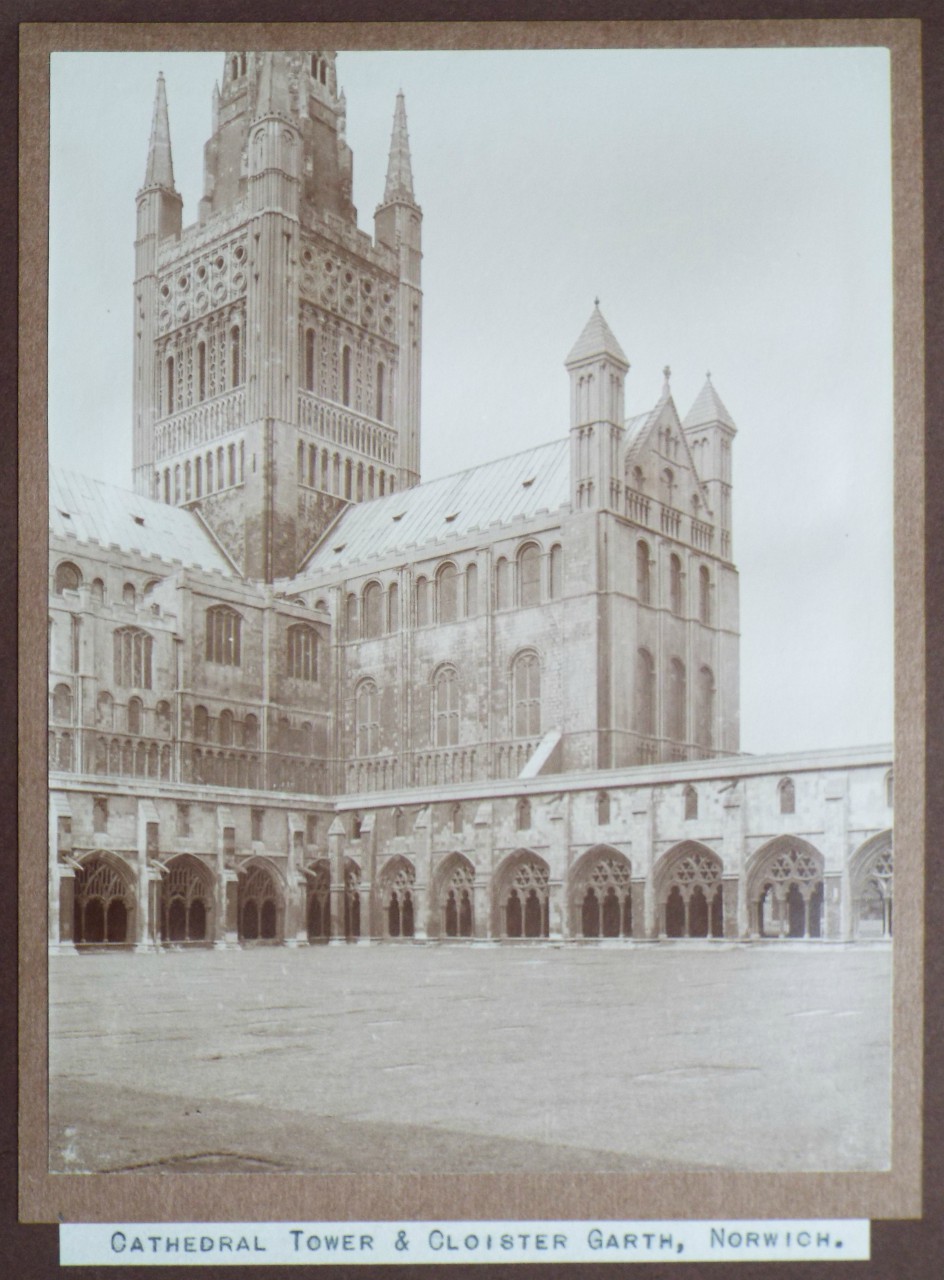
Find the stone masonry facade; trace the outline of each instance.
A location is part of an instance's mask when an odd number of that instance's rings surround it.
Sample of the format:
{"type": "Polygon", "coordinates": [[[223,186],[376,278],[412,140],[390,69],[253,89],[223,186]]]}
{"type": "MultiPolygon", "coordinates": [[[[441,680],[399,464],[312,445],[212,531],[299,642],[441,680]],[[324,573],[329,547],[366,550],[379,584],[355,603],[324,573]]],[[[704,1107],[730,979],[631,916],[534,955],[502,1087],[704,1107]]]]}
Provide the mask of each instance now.
{"type": "Polygon", "coordinates": [[[731,534],[733,421],[710,378],[684,416],[675,407],[669,369],[654,407],[626,416],[627,357],[596,304],[565,363],[570,381],[570,434],[514,456],[420,483],[421,211],[415,199],[403,95],[396,102],[385,193],[370,237],[358,228],[334,52],[226,53],[197,221],[186,227],[174,183],[166,91],[160,79],[138,215],[135,280],[134,493],[61,472],[51,476],[49,589],[50,947],[75,948],[403,940],[616,940],[888,937],[892,929],[891,749],[766,758],[739,756],[738,585],[731,534]]]}

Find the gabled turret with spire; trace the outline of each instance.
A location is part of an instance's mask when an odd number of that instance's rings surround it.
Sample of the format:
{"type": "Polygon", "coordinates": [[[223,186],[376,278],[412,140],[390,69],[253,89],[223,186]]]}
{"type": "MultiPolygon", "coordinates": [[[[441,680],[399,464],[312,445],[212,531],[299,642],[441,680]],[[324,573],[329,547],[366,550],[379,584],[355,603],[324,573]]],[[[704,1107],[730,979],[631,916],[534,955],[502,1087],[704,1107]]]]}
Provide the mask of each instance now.
{"type": "Polygon", "coordinates": [[[599,299],[595,299],[593,312],[565,362],[571,380],[571,466],[572,504],[574,510],[604,507],[615,509],[619,507],[620,489],[618,462],[623,431],[624,403],[624,384],[630,363],[600,310],[599,299]]]}
{"type": "Polygon", "coordinates": [[[732,469],[732,443],[737,431],[734,422],[716,390],[709,371],[704,386],[681,424],[698,472],[708,492],[710,505],[721,530],[720,550],[724,560],[732,559],[731,519],[732,469]]]}
{"type": "Polygon", "coordinates": [[[420,480],[420,407],[422,294],[421,289],[421,210],[415,199],[404,95],[400,90],[396,100],[384,195],[384,199],[375,212],[375,236],[377,241],[396,252],[399,266],[398,315],[397,325],[400,355],[397,397],[397,423],[399,430],[399,484],[409,488],[420,480]]]}

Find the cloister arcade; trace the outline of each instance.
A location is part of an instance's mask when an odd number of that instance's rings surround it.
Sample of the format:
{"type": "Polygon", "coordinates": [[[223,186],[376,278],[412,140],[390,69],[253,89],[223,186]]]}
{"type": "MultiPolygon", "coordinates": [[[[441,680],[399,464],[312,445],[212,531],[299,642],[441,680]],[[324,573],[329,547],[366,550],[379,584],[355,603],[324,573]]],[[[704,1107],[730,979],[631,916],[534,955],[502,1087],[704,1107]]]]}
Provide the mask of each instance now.
{"type": "Polygon", "coordinates": [[[884,939],[891,936],[893,919],[893,851],[891,830],[864,841],[841,874],[827,875],[823,853],[801,837],[781,836],[763,843],[739,869],[726,869],[718,852],[698,841],[684,840],[664,852],[644,875],[622,851],[605,843],[577,853],[561,875],[539,851],[523,847],[503,854],[489,873],[458,849],[441,854],[430,863],[401,852],[362,861],[347,854],[316,857],[289,876],[281,859],[256,853],[220,878],[216,858],[182,853],[150,865],[143,899],[136,860],[98,849],[71,859],[70,939],[78,947],[175,946],[389,941],[557,941],[589,943],[610,940],[646,942],[688,939],[747,941],[884,939]]]}

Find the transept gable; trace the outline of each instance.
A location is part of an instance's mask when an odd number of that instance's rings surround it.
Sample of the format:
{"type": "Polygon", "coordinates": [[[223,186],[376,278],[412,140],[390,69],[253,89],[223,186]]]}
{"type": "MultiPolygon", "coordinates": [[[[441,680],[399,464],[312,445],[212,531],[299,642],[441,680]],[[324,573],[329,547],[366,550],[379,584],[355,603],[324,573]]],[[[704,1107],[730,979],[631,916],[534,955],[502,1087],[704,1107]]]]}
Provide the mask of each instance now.
{"type": "Polygon", "coordinates": [[[699,475],[667,379],[660,399],[650,411],[628,419],[625,424],[623,456],[623,478],[628,488],[659,499],[675,509],[711,515],[707,490],[699,475]]]}

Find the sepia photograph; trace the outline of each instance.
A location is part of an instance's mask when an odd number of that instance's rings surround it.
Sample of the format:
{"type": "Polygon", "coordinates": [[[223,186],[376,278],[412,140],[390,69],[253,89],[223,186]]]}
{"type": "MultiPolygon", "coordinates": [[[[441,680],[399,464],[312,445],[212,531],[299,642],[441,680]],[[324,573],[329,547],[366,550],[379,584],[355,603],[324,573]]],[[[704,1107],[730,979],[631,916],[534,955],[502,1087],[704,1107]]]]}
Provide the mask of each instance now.
{"type": "MultiPolygon", "coordinates": [[[[887,1174],[893,1167],[895,859],[895,389],[891,53],[867,46],[53,51],[49,60],[48,505],[48,1173],[66,1181],[81,1175],[333,1175],[887,1174]]],[[[906,910],[920,916],[920,873],[906,910]]]]}

